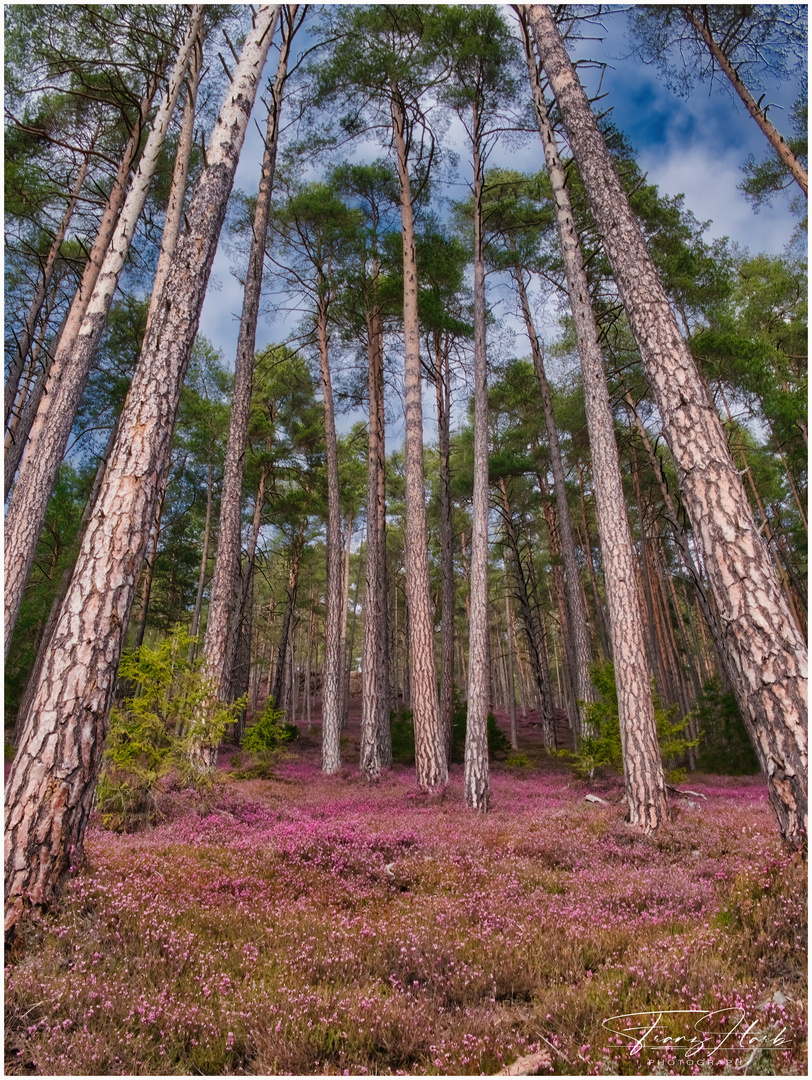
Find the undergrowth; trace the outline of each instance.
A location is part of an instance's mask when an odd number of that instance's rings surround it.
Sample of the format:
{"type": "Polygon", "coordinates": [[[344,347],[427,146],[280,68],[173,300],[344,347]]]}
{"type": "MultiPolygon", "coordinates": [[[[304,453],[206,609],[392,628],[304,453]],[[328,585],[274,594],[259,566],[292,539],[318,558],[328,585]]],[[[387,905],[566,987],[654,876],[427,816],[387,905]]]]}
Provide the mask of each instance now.
{"type": "MultiPolygon", "coordinates": [[[[806,1071],[805,863],[783,849],[760,779],[691,778],[708,803],[674,808],[674,819],[649,839],[624,825],[622,804],[584,804],[584,785],[555,760],[536,773],[492,772],[493,811],[483,817],[465,810],[459,766],[442,800],[416,790],[412,772],[398,767],[374,785],[320,774],[316,748],[280,763],[274,780],[218,781],[206,804],[190,795],[185,813],[146,832],[122,835],[91,829],[86,844],[87,859],[53,914],[29,925],[6,964],[6,1072],[14,1074],[494,1074],[520,1055],[547,1050],[546,1073],[570,1074],[747,1073],[802,1074],[806,1071]],[[614,1034],[605,1023],[623,1013],[700,1009],[739,1032],[750,1029],[742,1048],[732,1039],[712,1053],[710,1045],[689,1059],[678,1046],[634,1048],[636,1034],[614,1034]]],[[[668,1013],[673,1036],[693,1013],[668,1013]]]]}

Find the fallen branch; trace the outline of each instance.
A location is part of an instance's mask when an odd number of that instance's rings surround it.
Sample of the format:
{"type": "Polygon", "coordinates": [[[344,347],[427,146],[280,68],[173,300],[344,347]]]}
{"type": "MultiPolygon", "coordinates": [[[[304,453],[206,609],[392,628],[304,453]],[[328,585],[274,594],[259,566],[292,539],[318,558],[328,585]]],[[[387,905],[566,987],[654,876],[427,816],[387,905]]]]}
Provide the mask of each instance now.
{"type": "Polygon", "coordinates": [[[539,1068],[549,1068],[551,1064],[551,1057],[548,1051],[543,1050],[518,1059],[512,1064],[507,1066],[498,1073],[491,1075],[502,1076],[533,1076],[537,1074],[539,1068]]]}
{"type": "Polygon", "coordinates": [[[707,801],[707,796],[701,793],[687,789],[679,789],[670,785],[666,785],[667,789],[668,790],[681,795],[689,795],[701,798],[707,801]]]}

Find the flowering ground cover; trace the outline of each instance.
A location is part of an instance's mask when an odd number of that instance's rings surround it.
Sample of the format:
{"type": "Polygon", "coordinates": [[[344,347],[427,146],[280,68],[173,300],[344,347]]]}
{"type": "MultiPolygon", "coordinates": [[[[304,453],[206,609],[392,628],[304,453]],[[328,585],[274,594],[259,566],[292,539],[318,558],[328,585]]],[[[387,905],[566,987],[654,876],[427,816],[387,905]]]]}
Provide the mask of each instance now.
{"type": "MultiPolygon", "coordinates": [[[[519,733],[532,767],[493,766],[493,810],[483,817],[464,809],[459,765],[442,796],[424,796],[415,789],[413,771],[399,766],[374,787],[364,783],[354,764],[332,779],[319,774],[317,739],[303,737],[270,779],[236,780],[228,774],[234,757],[227,752],[211,794],[177,793],[173,817],[147,832],[121,836],[93,827],[86,840],[87,863],[75,871],[58,911],[27,929],[6,960],[6,1072],[49,1074],[494,1074],[519,1057],[546,1050],[542,1074],[806,1074],[806,864],[782,848],[762,780],[693,776],[685,786],[708,797],[675,798],[673,821],[651,840],[624,825],[621,781],[606,777],[591,786],[606,804],[584,802],[587,789],[564,763],[543,757],[529,728],[519,733]]],[[[356,733],[351,731],[344,760],[356,762],[356,733]]]]}

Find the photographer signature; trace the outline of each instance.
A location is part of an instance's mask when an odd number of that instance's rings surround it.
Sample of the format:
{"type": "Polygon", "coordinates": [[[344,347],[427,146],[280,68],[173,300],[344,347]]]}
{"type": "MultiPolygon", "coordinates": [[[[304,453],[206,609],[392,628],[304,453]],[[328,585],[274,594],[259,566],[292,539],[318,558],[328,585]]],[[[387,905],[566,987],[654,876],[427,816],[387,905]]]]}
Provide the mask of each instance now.
{"type": "Polygon", "coordinates": [[[752,1032],[758,1022],[754,1021],[747,1026],[744,1011],[734,1006],[713,1011],[697,1009],[673,1010],[658,1010],[616,1015],[602,1021],[603,1028],[629,1040],[631,1056],[637,1056],[644,1048],[684,1051],[687,1058],[702,1053],[711,1056],[724,1048],[726,1052],[781,1048],[786,1046],[785,1026],[775,1036],[752,1032]],[[674,1028],[686,1028],[686,1034],[671,1034],[674,1028]],[[622,1021],[633,1021],[623,1026],[622,1021]]]}

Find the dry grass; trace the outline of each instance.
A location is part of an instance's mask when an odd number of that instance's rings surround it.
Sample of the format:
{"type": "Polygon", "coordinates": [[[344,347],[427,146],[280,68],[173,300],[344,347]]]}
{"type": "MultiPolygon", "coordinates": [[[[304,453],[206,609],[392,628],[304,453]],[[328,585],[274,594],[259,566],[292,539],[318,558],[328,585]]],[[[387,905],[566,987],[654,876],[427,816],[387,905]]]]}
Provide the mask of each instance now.
{"type": "Polygon", "coordinates": [[[732,1073],[806,1074],[805,863],[782,850],[761,781],[693,777],[690,786],[708,795],[707,804],[677,807],[673,822],[651,841],[624,826],[617,782],[600,787],[608,806],[584,804],[585,789],[562,764],[546,763],[531,772],[494,771],[494,810],[484,818],[464,809],[458,767],[443,798],[427,798],[415,790],[412,771],[397,769],[371,788],[350,767],[338,778],[320,776],[314,741],[279,768],[279,779],[236,782],[222,775],[211,798],[147,833],[119,836],[93,829],[87,838],[87,866],[74,878],[58,911],[33,927],[6,961],[6,1072],[52,1074],[495,1074],[517,1058],[550,1047],[551,1070],[564,1074],[732,1073]],[[767,1048],[738,1047],[738,1034],[715,1053],[644,1047],[633,1054],[634,1036],[613,1036],[602,1025],[611,1015],[659,1010],[733,1010],[767,1048]]]}

